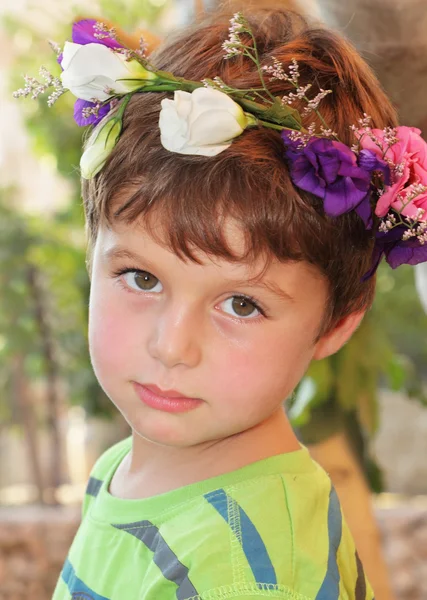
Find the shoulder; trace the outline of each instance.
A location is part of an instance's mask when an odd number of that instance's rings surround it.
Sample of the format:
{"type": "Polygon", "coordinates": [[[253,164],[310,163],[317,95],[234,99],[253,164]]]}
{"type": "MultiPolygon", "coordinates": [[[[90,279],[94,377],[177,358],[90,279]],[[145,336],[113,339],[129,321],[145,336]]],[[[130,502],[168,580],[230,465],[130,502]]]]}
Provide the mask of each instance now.
{"type": "MultiPolygon", "coordinates": [[[[220,490],[216,490],[206,498],[212,508],[220,517],[222,522],[209,529],[210,547],[215,548],[212,538],[219,538],[225,524],[229,536],[223,535],[223,554],[229,557],[231,564],[231,572],[245,573],[247,589],[234,590],[236,594],[228,597],[247,598],[262,596],[299,599],[332,598],[343,600],[371,600],[373,595],[357,553],[353,539],[343,516],[338,497],[329,477],[317,463],[313,463],[314,468],[301,472],[285,472],[263,476],[229,485],[220,490]],[[252,580],[254,587],[249,587],[252,580]]],[[[219,543],[216,561],[223,562],[219,543]]]]}

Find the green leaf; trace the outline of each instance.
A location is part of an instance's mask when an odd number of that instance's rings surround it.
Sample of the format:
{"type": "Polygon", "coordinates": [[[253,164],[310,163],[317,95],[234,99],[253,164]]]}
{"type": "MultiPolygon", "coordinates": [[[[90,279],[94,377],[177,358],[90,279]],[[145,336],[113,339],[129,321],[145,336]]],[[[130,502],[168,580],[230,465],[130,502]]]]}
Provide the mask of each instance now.
{"type": "Polygon", "coordinates": [[[410,375],[414,375],[414,369],[413,364],[406,356],[395,354],[390,357],[390,359],[386,365],[386,372],[390,386],[393,391],[401,391],[410,375]]]}
{"type": "Polygon", "coordinates": [[[300,130],[302,127],[302,120],[299,112],[291,107],[282,103],[280,98],[275,97],[275,103],[265,111],[263,119],[283,126],[292,129],[300,130]]]}
{"type": "Polygon", "coordinates": [[[289,403],[288,415],[293,425],[297,427],[307,424],[310,419],[313,408],[326,402],[330,397],[333,387],[333,375],[329,361],[327,359],[319,361],[313,361],[302,380],[297,387],[289,403]]]}

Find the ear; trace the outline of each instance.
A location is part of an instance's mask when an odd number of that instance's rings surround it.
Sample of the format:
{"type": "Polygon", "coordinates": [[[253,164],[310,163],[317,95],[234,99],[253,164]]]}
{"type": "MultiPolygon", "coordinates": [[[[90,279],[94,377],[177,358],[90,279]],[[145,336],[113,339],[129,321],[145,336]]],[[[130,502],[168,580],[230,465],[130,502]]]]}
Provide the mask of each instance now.
{"type": "Polygon", "coordinates": [[[319,339],[315,346],[313,357],[314,360],[320,360],[337,352],[350,338],[360,324],[366,311],[355,312],[345,317],[331,330],[319,339]]]}

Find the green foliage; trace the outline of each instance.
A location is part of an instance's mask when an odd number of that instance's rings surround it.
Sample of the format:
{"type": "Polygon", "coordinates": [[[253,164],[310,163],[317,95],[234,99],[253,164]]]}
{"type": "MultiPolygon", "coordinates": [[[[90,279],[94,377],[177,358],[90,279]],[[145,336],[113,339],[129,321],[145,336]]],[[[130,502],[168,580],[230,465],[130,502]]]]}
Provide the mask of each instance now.
{"type": "MultiPolygon", "coordinates": [[[[379,269],[376,298],[373,307],[366,315],[361,325],[350,340],[337,354],[320,361],[312,362],[305,376],[291,400],[289,413],[295,426],[300,427],[307,425],[312,418],[313,410],[320,405],[328,403],[332,398],[344,412],[356,411],[361,425],[370,436],[376,433],[378,426],[378,412],[377,391],[380,384],[396,391],[403,391],[421,402],[426,404],[426,397],[424,388],[426,376],[427,352],[426,330],[427,318],[422,309],[414,285],[412,267],[403,266],[393,271],[384,262],[379,269]]],[[[321,430],[317,428],[319,441],[323,436],[321,430]]]]}
{"type": "MultiPolygon", "coordinates": [[[[69,383],[69,401],[79,402],[82,397],[82,383],[90,372],[86,348],[86,318],[87,276],[83,271],[84,250],[69,243],[70,227],[60,226],[49,220],[21,215],[10,207],[16,203],[16,193],[8,189],[0,197],[0,284],[3,291],[0,297],[0,337],[3,341],[0,378],[6,387],[14,356],[18,354],[25,356],[25,368],[28,379],[42,379],[45,375],[45,367],[40,326],[36,311],[36,299],[30,279],[30,272],[35,272],[49,328],[54,339],[55,355],[63,380],[69,383]]],[[[6,410],[7,401],[2,398],[3,414],[12,414],[6,410]]]]}
{"type": "Polygon", "coordinates": [[[155,27],[163,11],[169,3],[169,0],[121,0],[117,1],[107,0],[100,0],[99,4],[100,8],[100,14],[114,22],[119,24],[123,29],[131,31],[135,28],[135,24],[141,23],[142,21],[150,27],[155,27]]]}
{"type": "Polygon", "coordinates": [[[378,389],[383,386],[396,391],[401,391],[423,404],[427,404],[425,385],[426,378],[427,350],[426,330],[427,318],[422,309],[415,289],[413,268],[406,265],[394,270],[384,263],[380,267],[377,278],[377,292],[374,304],[351,339],[337,354],[320,361],[312,362],[306,374],[290,400],[288,412],[292,422],[305,443],[319,443],[340,431],[346,431],[373,490],[379,492],[382,488],[381,472],[369,453],[369,440],[376,434],[379,424],[378,389]]]}

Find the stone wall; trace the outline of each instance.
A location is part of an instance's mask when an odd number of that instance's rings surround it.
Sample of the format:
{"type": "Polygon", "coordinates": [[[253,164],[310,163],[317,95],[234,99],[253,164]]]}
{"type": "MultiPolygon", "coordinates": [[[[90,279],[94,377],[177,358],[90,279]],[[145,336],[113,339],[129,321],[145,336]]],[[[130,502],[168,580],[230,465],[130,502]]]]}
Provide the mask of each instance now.
{"type": "Polygon", "coordinates": [[[427,495],[427,462],[425,458],[427,453],[427,409],[416,400],[407,398],[403,394],[382,390],[379,395],[379,430],[372,442],[372,449],[375,457],[383,472],[385,483],[385,491],[396,494],[411,495],[427,495]]]}
{"type": "Polygon", "coordinates": [[[392,509],[377,509],[376,516],[382,532],[385,557],[388,564],[397,600],[426,600],[427,596],[427,506],[419,507],[407,505],[403,505],[392,509]]]}
{"type": "MultiPolygon", "coordinates": [[[[51,600],[53,589],[79,521],[80,511],[76,508],[26,508],[0,509],[0,600],[51,600]]],[[[390,509],[376,509],[377,516],[383,535],[385,553],[398,600],[425,600],[427,596],[427,507],[416,507],[409,504],[390,509]]]]}
{"type": "Polygon", "coordinates": [[[22,507],[24,508],[6,508],[0,509],[0,600],[50,600],[64,560],[78,525],[80,516],[80,509],[22,507]]]}

